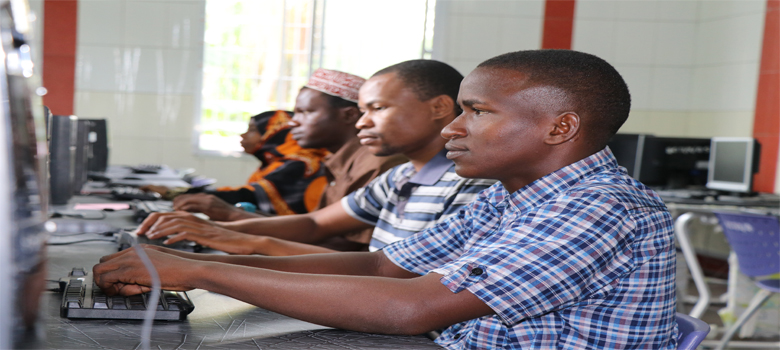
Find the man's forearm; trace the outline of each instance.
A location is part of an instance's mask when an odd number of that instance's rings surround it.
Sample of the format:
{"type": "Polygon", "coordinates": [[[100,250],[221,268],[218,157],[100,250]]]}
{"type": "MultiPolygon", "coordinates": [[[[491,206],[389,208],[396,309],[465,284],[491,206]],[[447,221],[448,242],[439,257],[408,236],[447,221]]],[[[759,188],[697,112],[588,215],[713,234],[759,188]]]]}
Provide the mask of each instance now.
{"type": "Polygon", "coordinates": [[[316,229],[316,222],[306,215],[291,215],[263,218],[254,218],[220,223],[221,226],[227,229],[248,234],[274,237],[297,242],[303,242],[308,243],[313,241],[313,233],[316,229]]]}
{"type": "Polygon", "coordinates": [[[196,283],[196,287],[232,297],[266,309],[306,321],[333,327],[365,332],[392,334],[418,334],[429,330],[449,325],[424,315],[425,305],[419,301],[425,300],[423,289],[417,286],[419,278],[405,279],[360,276],[306,275],[207,262],[201,276],[196,283]]]}
{"type": "Polygon", "coordinates": [[[317,254],[336,253],[337,251],[316,245],[294,242],[272,237],[258,237],[257,241],[253,245],[254,254],[258,254],[270,256],[289,256],[298,255],[317,254]]]}

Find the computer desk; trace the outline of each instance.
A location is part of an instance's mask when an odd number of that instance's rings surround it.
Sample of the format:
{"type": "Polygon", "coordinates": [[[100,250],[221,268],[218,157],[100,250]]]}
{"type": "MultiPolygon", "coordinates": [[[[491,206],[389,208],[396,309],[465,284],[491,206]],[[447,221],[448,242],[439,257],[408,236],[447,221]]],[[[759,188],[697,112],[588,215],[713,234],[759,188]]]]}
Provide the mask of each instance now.
{"type": "MultiPolygon", "coordinates": [[[[422,349],[441,349],[434,342],[424,336],[391,336],[339,330],[313,324],[268,311],[223,295],[202,290],[194,290],[187,293],[196,307],[184,322],[158,321],[154,323],[151,338],[151,349],[422,349]]],[[[142,321],[122,320],[82,320],[61,318],[58,313],[62,294],[49,291],[43,293],[39,329],[43,336],[31,334],[23,345],[31,349],[135,349],[140,343],[142,321]]],[[[57,280],[65,276],[74,267],[83,267],[91,272],[92,266],[98,262],[100,257],[117,251],[117,243],[105,242],[88,242],[79,244],[48,247],[48,280],[57,280]]],[[[131,220],[131,210],[111,212],[105,212],[107,218],[100,220],[84,220],[68,218],[53,219],[63,231],[97,232],[110,227],[129,227],[137,225],[131,220]]],[[[107,200],[96,197],[77,196],[68,204],[103,202],[107,200]]],[[[57,241],[76,240],[96,237],[96,234],[82,236],[56,237],[57,241]]],[[[67,206],[58,206],[54,210],[68,212],[67,206]]],[[[91,217],[100,213],[79,212],[91,217]]],[[[48,284],[51,288],[57,286],[53,282],[48,284]]]]}
{"type": "MultiPolygon", "coordinates": [[[[699,319],[709,306],[712,298],[711,294],[690,239],[690,224],[695,220],[704,220],[713,223],[717,222],[714,216],[714,211],[748,213],[780,216],[780,198],[776,195],[764,195],[760,197],[741,200],[691,199],[685,199],[662,196],[675,221],[674,225],[676,238],[699,295],[689,315],[699,319]]],[[[683,300],[682,296],[677,299],[683,300]]]]}

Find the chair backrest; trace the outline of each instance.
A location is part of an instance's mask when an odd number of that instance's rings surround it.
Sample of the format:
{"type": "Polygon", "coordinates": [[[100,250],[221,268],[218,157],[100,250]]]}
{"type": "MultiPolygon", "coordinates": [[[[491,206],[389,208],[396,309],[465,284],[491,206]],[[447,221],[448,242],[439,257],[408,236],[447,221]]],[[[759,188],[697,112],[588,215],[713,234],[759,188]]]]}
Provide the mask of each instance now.
{"type": "Polygon", "coordinates": [[[706,337],[710,330],[710,326],[703,321],[688,315],[680,313],[676,313],[676,318],[678,326],[678,343],[677,350],[695,350],[698,346],[706,337]]]}
{"type": "Polygon", "coordinates": [[[776,216],[715,212],[717,217],[732,250],[736,253],[740,270],[744,274],[752,277],[770,275],[780,272],[780,223],[776,216]]]}

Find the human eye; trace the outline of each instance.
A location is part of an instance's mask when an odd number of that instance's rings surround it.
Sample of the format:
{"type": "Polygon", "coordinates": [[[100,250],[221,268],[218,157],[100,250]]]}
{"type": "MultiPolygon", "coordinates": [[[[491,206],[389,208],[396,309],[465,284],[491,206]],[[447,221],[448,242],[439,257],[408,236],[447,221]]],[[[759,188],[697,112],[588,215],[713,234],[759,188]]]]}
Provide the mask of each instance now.
{"type": "Polygon", "coordinates": [[[489,112],[476,108],[472,108],[472,111],[473,109],[475,115],[480,116],[488,113],[489,112]]]}

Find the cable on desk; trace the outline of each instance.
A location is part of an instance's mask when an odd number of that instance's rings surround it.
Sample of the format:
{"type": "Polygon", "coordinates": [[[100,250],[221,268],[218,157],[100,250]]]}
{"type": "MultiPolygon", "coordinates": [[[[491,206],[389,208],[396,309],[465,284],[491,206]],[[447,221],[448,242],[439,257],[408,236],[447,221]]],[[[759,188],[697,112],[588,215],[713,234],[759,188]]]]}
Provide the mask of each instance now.
{"type": "Polygon", "coordinates": [[[94,238],[96,239],[88,239],[76,241],[64,242],[47,242],[46,245],[55,246],[68,245],[81,243],[88,242],[98,241],[105,242],[109,242],[116,243],[116,239],[100,239],[94,238]]]}
{"type": "Polygon", "coordinates": [[[137,245],[132,246],[149,273],[152,283],[152,290],[150,296],[147,300],[151,299],[150,305],[147,305],[141,332],[141,342],[144,350],[149,350],[150,344],[152,325],[161,293],[161,282],[155,267],[150,259],[143,249],[137,245]]]}
{"type": "Polygon", "coordinates": [[[66,213],[54,212],[50,215],[50,218],[57,218],[64,217],[81,219],[86,220],[101,220],[106,219],[107,216],[104,209],[100,211],[98,211],[101,215],[102,216],[93,217],[89,217],[85,216],[82,214],[70,214],[66,213]]]}
{"type": "Polygon", "coordinates": [[[81,235],[88,234],[93,234],[105,236],[111,236],[119,232],[119,230],[114,230],[112,231],[90,232],[68,233],[62,234],[50,233],[49,236],[52,237],[65,237],[81,235]]]}

